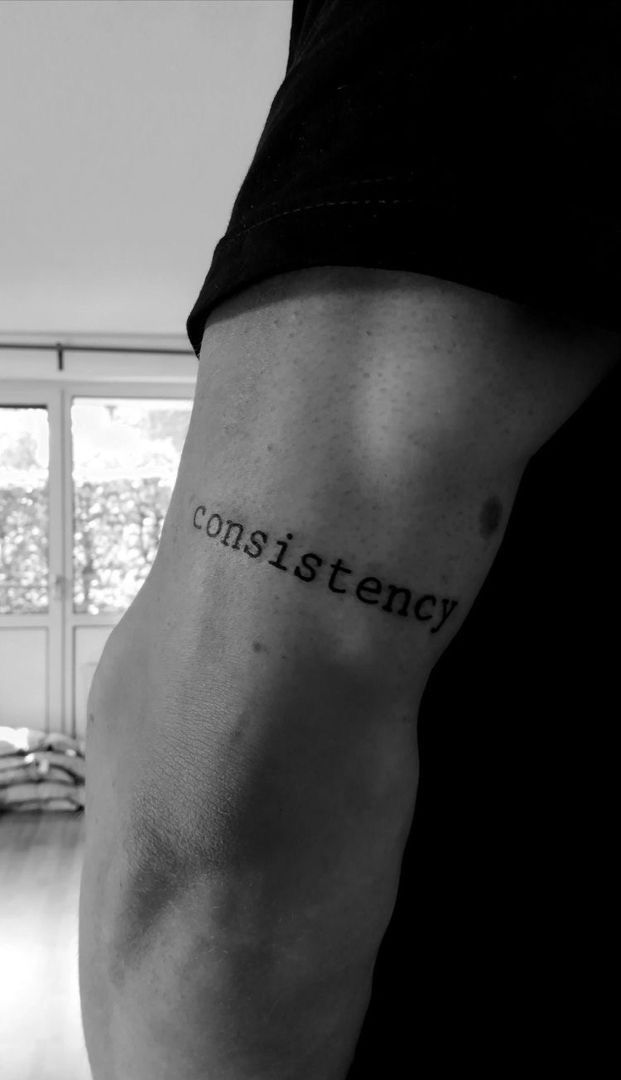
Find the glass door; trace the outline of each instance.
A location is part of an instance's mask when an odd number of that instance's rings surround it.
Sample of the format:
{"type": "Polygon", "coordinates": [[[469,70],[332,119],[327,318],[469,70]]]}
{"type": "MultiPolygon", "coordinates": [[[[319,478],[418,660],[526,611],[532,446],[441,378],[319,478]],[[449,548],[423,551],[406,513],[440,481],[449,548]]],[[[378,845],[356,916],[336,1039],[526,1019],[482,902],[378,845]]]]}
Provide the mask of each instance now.
{"type": "Polygon", "coordinates": [[[37,392],[32,386],[20,392],[0,391],[0,725],[64,731],[62,599],[62,547],[59,531],[62,495],[60,451],[60,392],[52,387],[37,392]]]}
{"type": "Polygon", "coordinates": [[[109,632],[132,602],[147,577],[154,560],[178,470],[181,453],[189,425],[192,403],[191,399],[92,395],[73,395],[70,407],[70,421],[72,464],[70,501],[72,509],[72,528],[68,537],[67,564],[71,566],[71,592],[67,612],[67,632],[72,660],[66,677],[74,679],[73,692],[76,733],[83,734],[86,724],[86,703],[92,677],[109,632]]]}
{"type": "Polygon", "coordinates": [[[142,586],[153,563],[176,476],[192,410],[191,388],[124,385],[46,386],[38,393],[33,386],[20,391],[0,382],[0,725],[85,734],[86,706],[91,679],[108,636],[142,586]]]}

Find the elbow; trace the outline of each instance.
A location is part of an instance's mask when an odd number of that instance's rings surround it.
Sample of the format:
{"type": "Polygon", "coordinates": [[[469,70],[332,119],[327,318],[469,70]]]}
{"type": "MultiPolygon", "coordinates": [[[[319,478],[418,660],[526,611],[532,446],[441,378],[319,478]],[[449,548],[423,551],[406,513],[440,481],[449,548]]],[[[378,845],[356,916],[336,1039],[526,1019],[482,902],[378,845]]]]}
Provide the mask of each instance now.
{"type": "Polygon", "coordinates": [[[136,946],[135,923],[128,923],[115,951],[112,994],[119,1007],[114,1009],[119,1027],[111,1036],[121,1046],[131,1041],[124,1028],[135,1032],[147,1017],[155,1045],[162,1038],[166,1055],[188,1059],[196,1069],[186,1075],[226,1075],[280,1080],[292,1075],[311,1080],[326,1076],[344,1076],[350,1062],[371,994],[374,953],[361,957],[301,925],[299,917],[289,919],[284,912],[266,911],[239,881],[223,883],[215,891],[212,883],[198,882],[177,892],[176,900],[160,911],[136,946]],[[166,1031],[160,1032],[153,1019],[166,1015],[166,1031]]]}

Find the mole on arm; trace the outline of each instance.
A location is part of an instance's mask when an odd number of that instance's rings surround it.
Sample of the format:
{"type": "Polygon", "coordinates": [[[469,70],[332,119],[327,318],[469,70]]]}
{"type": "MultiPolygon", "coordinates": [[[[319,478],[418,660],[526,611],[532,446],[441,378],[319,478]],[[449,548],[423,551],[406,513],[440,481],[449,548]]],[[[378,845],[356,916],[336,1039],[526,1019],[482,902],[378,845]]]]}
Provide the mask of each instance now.
{"type": "Polygon", "coordinates": [[[482,506],[479,517],[479,521],[480,533],[486,540],[497,530],[502,518],[503,508],[500,499],[494,495],[485,500],[482,506]]]}

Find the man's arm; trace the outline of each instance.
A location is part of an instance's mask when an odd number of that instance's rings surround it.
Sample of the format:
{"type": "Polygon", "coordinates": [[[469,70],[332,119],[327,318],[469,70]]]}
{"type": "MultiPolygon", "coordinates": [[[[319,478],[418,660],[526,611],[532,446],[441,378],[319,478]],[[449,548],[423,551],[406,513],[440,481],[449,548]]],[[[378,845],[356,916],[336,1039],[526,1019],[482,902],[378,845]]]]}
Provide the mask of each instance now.
{"type": "Polygon", "coordinates": [[[86,854],[80,904],[80,970],[83,1020],[94,1080],[200,1080],[344,1080],[368,1004],[373,966],[396,897],[402,854],[413,814],[418,774],[416,715],[429,672],[466,617],[498,549],[524,468],[531,455],[571,415],[619,356],[619,338],[584,328],[538,321],[523,308],[474,291],[410,274],[322,267],[269,279],[221,306],[206,327],[192,421],[155,565],[139,596],[109,639],[89,699],[86,854]]]}

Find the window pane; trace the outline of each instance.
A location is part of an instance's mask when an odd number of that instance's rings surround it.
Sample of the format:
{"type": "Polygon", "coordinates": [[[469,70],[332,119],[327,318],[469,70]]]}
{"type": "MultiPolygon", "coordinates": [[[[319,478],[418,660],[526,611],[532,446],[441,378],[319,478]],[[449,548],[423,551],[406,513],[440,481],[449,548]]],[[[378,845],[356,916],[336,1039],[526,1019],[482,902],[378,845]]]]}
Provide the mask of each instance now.
{"type": "Polygon", "coordinates": [[[73,609],[77,614],[123,613],[135,597],[148,574],[158,548],[163,522],[174,486],[192,409],[192,400],[75,397],[72,402],[74,544],[73,549],[73,609]]]}
{"type": "Polygon", "coordinates": [[[16,406],[0,406],[0,614],[23,614],[44,613],[48,612],[49,446],[49,429],[46,407],[16,406]]]}

